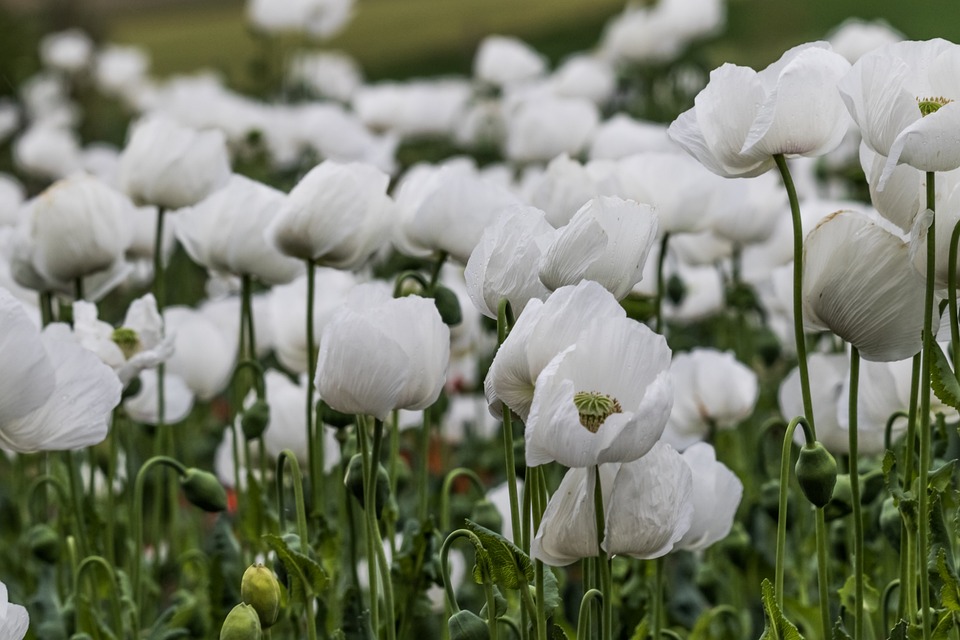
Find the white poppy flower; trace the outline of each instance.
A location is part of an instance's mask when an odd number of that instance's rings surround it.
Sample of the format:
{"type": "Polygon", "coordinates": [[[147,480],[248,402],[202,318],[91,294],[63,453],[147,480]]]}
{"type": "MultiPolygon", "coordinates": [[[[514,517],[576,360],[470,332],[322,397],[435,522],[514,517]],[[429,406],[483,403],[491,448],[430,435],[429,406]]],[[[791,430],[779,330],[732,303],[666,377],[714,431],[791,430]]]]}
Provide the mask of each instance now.
{"type": "Polygon", "coordinates": [[[606,104],[614,94],[617,88],[617,78],[615,68],[610,62],[588,54],[577,54],[568,58],[558,67],[549,80],[549,85],[555,94],[562,97],[583,98],[587,99],[599,106],[606,104]]]}
{"type": "Polygon", "coordinates": [[[648,152],[682,152],[681,148],[668,136],[666,124],[635,120],[624,114],[618,113],[600,125],[595,134],[588,153],[591,160],[598,160],[602,159],[617,160],[633,155],[648,152]]]}
{"type": "Polygon", "coordinates": [[[81,173],[57,182],[32,201],[29,214],[31,234],[35,245],[33,258],[37,271],[49,279],[72,283],[77,279],[106,269],[122,258],[131,241],[132,233],[131,217],[135,214],[133,203],[122,194],[108,187],[98,179],[81,173]]]}
{"type": "Polygon", "coordinates": [[[960,167],[960,101],[960,81],[956,70],[960,64],[960,46],[942,39],[926,41],[904,41],[878,48],[860,58],[841,81],[839,87],[843,100],[860,129],[865,144],[887,159],[880,176],[878,188],[882,190],[897,164],[907,164],[922,171],[948,171],[960,167]]]}
{"type": "Polygon", "coordinates": [[[673,402],[673,391],[669,375],[670,351],[663,336],[654,333],[646,326],[625,318],[609,318],[593,321],[578,335],[575,342],[551,360],[538,375],[525,431],[527,465],[534,467],[554,460],[569,467],[583,467],[610,462],[629,462],[646,454],[663,433],[673,402]]]}
{"type": "Polygon", "coordinates": [[[624,298],[642,278],[647,257],[657,236],[660,221],[651,206],[611,196],[605,196],[590,200],[578,211],[567,225],[560,229],[553,243],[545,250],[539,273],[541,281],[551,290],[586,279],[597,281],[610,291],[618,300],[624,298]]]}
{"type": "Polygon", "coordinates": [[[348,413],[371,415],[382,420],[394,409],[424,409],[436,401],[444,385],[449,357],[449,332],[432,300],[411,296],[380,303],[372,300],[360,301],[354,306],[348,304],[327,322],[320,339],[320,346],[315,383],[321,397],[334,409],[348,413]]]}
{"type": "Polygon", "coordinates": [[[659,218],[661,231],[670,233],[703,231],[709,227],[708,211],[715,192],[717,183],[713,176],[694,159],[684,154],[665,152],[647,152],[624,158],[617,163],[616,174],[623,190],[617,195],[653,206],[659,218]]]}
{"type": "Polygon", "coordinates": [[[546,162],[563,153],[576,156],[587,147],[600,120],[599,112],[595,104],[582,98],[533,97],[522,100],[507,112],[506,122],[507,126],[505,150],[505,156],[514,162],[546,162]]]}
{"type": "MultiPolygon", "coordinates": [[[[139,392],[124,400],[124,409],[129,417],[133,420],[147,424],[155,425],[159,424],[158,381],[157,370],[148,369],[141,372],[140,376],[141,386],[139,392]]],[[[164,423],[169,426],[184,421],[194,406],[194,395],[180,376],[170,373],[164,373],[164,423]]]]}
{"type": "Polygon", "coordinates": [[[48,180],[55,180],[67,177],[80,169],[82,163],[80,146],[75,133],[66,127],[42,122],[30,125],[14,142],[13,155],[17,168],[29,175],[48,180]]]}
{"type": "Polygon", "coordinates": [[[690,467],[692,474],[691,502],[693,507],[693,515],[690,527],[677,544],[676,548],[693,551],[701,550],[726,537],[730,531],[743,494],[743,484],[727,466],[716,460],[716,453],[712,445],[705,443],[697,443],[685,450],[682,455],[683,460],[690,467]]]}
{"type": "Polygon", "coordinates": [[[189,307],[173,306],[165,308],[163,313],[168,333],[174,335],[174,352],[167,362],[166,372],[179,378],[190,391],[202,400],[209,400],[226,387],[232,374],[238,346],[235,334],[225,332],[205,314],[189,307]]]}
{"type": "Polygon", "coordinates": [[[238,174],[233,174],[228,183],[192,207],[178,210],[173,220],[177,236],[192,259],[196,262],[215,272],[223,272],[235,275],[249,275],[267,284],[281,284],[291,281],[302,269],[301,262],[283,255],[265,239],[262,229],[268,225],[282,209],[285,199],[284,193],[238,174]]]}
{"type": "Polygon", "coordinates": [[[532,80],[544,74],[547,68],[546,58],[521,40],[513,37],[492,35],[486,37],[479,45],[473,62],[474,74],[478,79],[497,86],[502,86],[532,80]]]}
{"type": "MultiPolygon", "coordinates": [[[[597,538],[595,510],[595,472],[593,468],[571,468],[566,473],[560,485],[550,498],[538,529],[530,546],[531,557],[551,566],[566,566],[580,559],[598,556],[600,547],[597,538]]],[[[601,484],[605,511],[609,512],[611,508],[609,498],[619,464],[600,465],[601,484]]]]}
{"type": "MultiPolygon", "coordinates": [[[[845,382],[849,377],[849,359],[846,354],[811,353],[808,357],[808,365],[814,422],[816,426],[817,438],[831,453],[849,453],[847,430],[840,427],[840,403],[845,382]]],[[[778,400],[781,414],[787,421],[804,414],[799,369],[795,367],[781,382],[778,394],[778,400]]],[[[805,437],[798,428],[795,438],[799,444],[805,441],[805,437]]],[[[867,360],[861,363],[862,370],[867,364],[867,360]]]]}
{"type": "Polygon", "coordinates": [[[559,288],[544,302],[534,299],[529,302],[495,356],[484,384],[487,400],[494,415],[499,415],[501,401],[526,421],[533,401],[535,382],[543,369],[557,355],[576,342],[582,331],[594,320],[600,318],[626,318],[626,313],[611,294],[594,281],[583,281],[579,285],[559,288]]]}
{"type": "Polygon", "coordinates": [[[689,352],[676,354],[671,363],[670,372],[673,379],[674,399],[672,412],[663,438],[681,452],[706,437],[713,428],[731,429],[752,413],[759,395],[759,387],[756,374],[748,367],[736,360],[733,354],[706,348],[697,348],[689,352]]]}
{"type": "Polygon", "coordinates": [[[550,293],[538,277],[541,259],[557,233],[546,220],[543,212],[533,207],[514,206],[505,210],[493,225],[487,227],[470,256],[464,273],[468,293],[473,304],[482,314],[495,319],[500,300],[506,298],[510,303],[515,315],[519,315],[531,298],[546,299],[550,293]]]}
{"type": "Polygon", "coordinates": [[[119,181],[126,193],[140,202],[171,208],[179,208],[195,204],[226,183],[231,175],[225,136],[218,130],[198,131],[184,126],[164,116],[149,115],[136,122],[130,130],[128,142],[121,155],[119,181]]]}
{"type": "Polygon", "coordinates": [[[294,82],[301,84],[318,96],[348,102],[355,93],[363,84],[363,75],[359,64],[350,56],[341,52],[300,52],[293,57],[288,68],[288,77],[294,82]]]}
{"type": "Polygon", "coordinates": [[[247,16],[255,28],[269,33],[302,32],[315,38],[329,38],[335,35],[345,27],[353,13],[353,0],[286,0],[279,2],[272,0],[247,0],[247,16]]]}
{"type": "Polygon", "coordinates": [[[11,175],[4,173],[0,173],[0,227],[5,226],[12,226],[17,224],[19,217],[18,212],[25,199],[26,193],[25,189],[19,181],[11,175]]]}
{"type": "Polygon", "coordinates": [[[388,236],[392,221],[394,203],[386,193],[390,177],[371,165],[358,163],[342,164],[328,160],[315,167],[294,187],[280,210],[265,231],[266,237],[283,254],[304,260],[313,260],[323,265],[346,269],[354,269],[360,266],[381,246],[388,236]]]}
{"type": "Polygon", "coordinates": [[[404,138],[413,138],[425,136],[450,136],[455,129],[460,116],[471,97],[471,88],[467,80],[459,79],[442,78],[415,80],[400,82],[386,82],[361,87],[354,93],[351,101],[354,112],[367,127],[380,131],[388,131],[404,138]]]}
{"type": "Polygon", "coordinates": [[[616,173],[604,173],[600,163],[592,163],[584,166],[564,153],[550,161],[544,173],[538,177],[529,197],[531,203],[545,212],[547,221],[556,228],[566,225],[580,208],[592,198],[603,195],[614,195],[619,193],[621,188],[616,173]]]}
{"type": "Polygon", "coordinates": [[[760,72],[727,63],[712,71],[708,85],[696,97],[694,107],[680,115],[670,126],[671,137],[713,172],[726,177],[752,177],[765,172],[774,167],[774,154],[816,156],[823,155],[839,145],[848,127],[843,105],[836,90],[837,83],[850,67],[846,59],[831,51],[827,43],[813,43],[791,48],[775,63],[760,72]]]}
{"type": "Polygon", "coordinates": [[[23,453],[39,451],[76,449],[100,443],[106,437],[112,411],[120,403],[121,385],[113,371],[101,362],[98,357],[77,343],[67,325],[56,323],[38,332],[16,301],[4,290],[0,290],[0,323],[6,344],[0,352],[3,357],[3,370],[9,372],[0,391],[5,419],[0,424],[0,447],[23,453]]]}
{"type": "Polygon", "coordinates": [[[8,589],[4,583],[0,581],[0,636],[6,640],[23,640],[29,628],[29,615],[25,607],[21,605],[9,602],[8,589]]]}
{"type": "Polygon", "coordinates": [[[868,22],[857,18],[848,18],[828,34],[826,39],[830,42],[834,51],[843,56],[852,64],[874,49],[903,40],[904,36],[885,21],[881,19],[868,22]]]}
{"type": "Polygon", "coordinates": [[[803,311],[805,323],[809,329],[828,329],[858,348],[864,359],[886,361],[905,359],[919,352],[922,345],[924,280],[912,266],[909,247],[905,241],[880,224],[884,220],[877,215],[875,221],[857,212],[840,211],[825,219],[807,237],[804,243],[803,270],[803,311]]]}

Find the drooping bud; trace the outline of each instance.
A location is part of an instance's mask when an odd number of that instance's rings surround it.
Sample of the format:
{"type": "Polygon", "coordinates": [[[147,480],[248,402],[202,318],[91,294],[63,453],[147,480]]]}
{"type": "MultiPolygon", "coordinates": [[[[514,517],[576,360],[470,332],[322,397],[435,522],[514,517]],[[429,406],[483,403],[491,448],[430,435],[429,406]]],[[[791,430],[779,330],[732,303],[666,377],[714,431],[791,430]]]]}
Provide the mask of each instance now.
{"type": "Polygon", "coordinates": [[[241,428],[246,440],[253,440],[260,437],[267,427],[270,419],[270,408],[267,402],[261,399],[257,399],[251,406],[244,410],[241,419],[241,428]]]}
{"type": "Polygon", "coordinates": [[[354,424],[356,419],[356,415],[338,411],[329,406],[324,400],[319,400],[316,406],[317,415],[322,423],[329,425],[339,430],[354,424]]]}
{"type": "Polygon", "coordinates": [[[454,292],[449,288],[442,286],[438,286],[434,292],[433,296],[434,302],[440,314],[442,321],[449,326],[454,326],[462,323],[462,312],[459,300],[454,292]]]}
{"type": "Polygon", "coordinates": [[[227,507],[227,493],[216,477],[211,473],[190,467],[180,481],[182,490],[189,501],[194,505],[206,511],[213,512],[224,511],[227,507]]]}
{"type": "Polygon", "coordinates": [[[241,597],[244,603],[251,605],[257,612],[262,628],[268,628],[276,623],[279,615],[280,603],[280,585],[272,571],[262,564],[258,563],[247,568],[243,575],[241,583],[241,597]]]}
{"type": "Polygon", "coordinates": [[[824,508],[832,498],[837,479],[838,471],[835,459],[820,442],[816,442],[812,445],[805,445],[801,450],[795,468],[796,475],[802,491],[809,501],[817,508],[824,508]]]}
{"type": "Polygon", "coordinates": [[[219,636],[219,640],[261,640],[262,634],[260,619],[254,607],[247,604],[238,604],[230,611],[225,619],[219,636]]]}
{"type": "Polygon", "coordinates": [[[461,610],[449,618],[448,623],[449,633],[451,640],[485,640],[489,638],[489,631],[486,623],[478,616],[471,611],[467,610],[461,610]]]}
{"type": "Polygon", "coordinates": [[[28,545],[31,552],[35,557],[43,562],[50,564],[56,563],[59,559],[61,547],[61,542],[60,537],[54,529],[48,524],[40,523],[33,526],[27,531],[26,536],[28,545]]]}

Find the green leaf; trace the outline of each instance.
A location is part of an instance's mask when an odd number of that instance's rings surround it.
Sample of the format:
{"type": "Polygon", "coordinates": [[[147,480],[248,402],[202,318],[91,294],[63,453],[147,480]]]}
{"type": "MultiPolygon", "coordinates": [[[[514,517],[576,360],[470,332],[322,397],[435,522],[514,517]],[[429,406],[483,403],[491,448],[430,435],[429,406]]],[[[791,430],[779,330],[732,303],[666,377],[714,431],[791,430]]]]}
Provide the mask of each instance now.
{"type": "MultiPolygon", "coordinates": [[[[498,588],[494,585],[493,589],[494,599],[494,617],[499,618],[506,614],[508,607],[508,603],[498,588]]],[[[484,604],[479,613],[480,617],[484,618],[488,618],[487,609],[487,604],[484,604]]]]}
{"type": "Polygon", "coordinates": [[[514,589],[526,588],[534,578],[534,569],[530,558],[519,548],[502,536],[469,520],[465,520],[466,527],[475,534],[483,546],[485,553],[477,555],[477,564],[474,569],[474,578],[479,583],[483,582],[484,572],[494,584],[507,588],[514,589]]]}
{"type": "Polygon", "coordinates": [[[902,618],[891,631],[888,640],[908,640],[908,622],[902,618]]]}
{"type": "Polygon", "coordinates": [[[548,629],[548,636],[549,640],[569,640],[569,639],[566,633],[560,625],[553,623],[548,629]]]}
{"type": "MultiPolygon", "coordinates": [[[[851,575],[847,579],[844,585],[839,592],[841,603],[848,611],[856,611],[855,585],[856,585],[855,577],[851,575]]],[[[878,610],[880,597],[878,592],[869,582],[868,578],[864,576],[863,610],[867,613],[873,613],[878,610]]]]}
{"type": "Polygon", "coordinates": [[[853,640],[849,634],[846,630],[843,624],[842,618],[838,617],[832,629],[832,640],[853,640]]]}
{"type": "Polygon", "coordinates": [[[940,493],[951,487],[957,460],[951,460],[929,474],[928,487],[940,493]]]}
{"type": "Polygon", "coordinates": [[[900,485],[899,477],[897,471],[897,461],[895,453],[890,450],[886,450],[883,458],[881,467],[886,486],[891,496],[899,501],[903,496],[903,491],[900,485]]]}
{"type": "Polygon", "coordinates": [[[554,610],[562,604],[562,598],[560,593],[556,576],[550,567],[544,566],[543,576],[544,588],[544,606],[547,617],[551,615],[554,610]]]}
{"type": "Polygon", "coordinates": [[[937,570],[943,582],[941,590],[941,601],[943,606],[950,612],[960,612],[960,586],[953,570],[947,563],[946,549],[940,548],[937,554],[937,570]]]}
{"type": "Polygon", "coordinates": [[[764,579],[761,585],[762,601],[765,617],[765,628],[760,640],[804,640],[797,627],[785,618],[775,598],[773,586],[769,579],[764,579]]]}
{"type": "Polygon", "coordinates": [[[947,611],[942,615],[932,633],[931,640],[949,640],[951,631],[955,628],[956,622],[953,613],[947,611]]]}
{"type": "Polygon", "coordinates": [[[960,409],[960,386],[941,347],[934,342],[933,356],[934,354],[934,361],[931,373],[931,386],[938,399],[947,405],[955,409],[960,409]]]}
{"type": "Polygon", "coordinates": [[[290,576],[293,578],[291,586],[291,597],[302,602],[309,596],[320,594],[326,587],[328,580],[327,576],[321,565],[315,560],[300,552],[292,549],[282,537],[274,534],[267,534],[262,537],[271,549],[275,552],[290,576]]]}
{"type": "Polygon", "coordinates": [[[631,638],[631,640],[648,640],[650,634],[648,617],[645,616],[637,625],[631,638]]]}

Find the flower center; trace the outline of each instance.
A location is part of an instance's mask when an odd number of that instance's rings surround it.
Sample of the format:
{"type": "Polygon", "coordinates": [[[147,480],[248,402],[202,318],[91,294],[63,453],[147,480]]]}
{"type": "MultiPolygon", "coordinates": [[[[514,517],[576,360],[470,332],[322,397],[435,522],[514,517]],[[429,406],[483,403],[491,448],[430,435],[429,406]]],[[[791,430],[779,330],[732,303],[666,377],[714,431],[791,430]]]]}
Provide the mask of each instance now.
{"type": "Polygon", "coordinates": [[[615,413],[622,413],[622,408],[619,402],[612,396],[598,392],[591,392],[581,391],[574,394],[574,402],[579,414],[580,423],[591,433],[596,433],[607,417],[615,413]]]}
{"type": "Polygon", "coordinates": [[[130,359],[134,355],[140,351],[142,347],[137,332],[134,330],[126,327],[122,327],[114,330],[111,337],[114,342],[119,346],[126,359],[130,359]]]}
{"type": "Polygon", "coordinates": [[[953,100],[940,96],[935,97],[917,98],[919,109],[923,117],[927,116],[935,112],[945,105],[953,101],[953,100]]]}

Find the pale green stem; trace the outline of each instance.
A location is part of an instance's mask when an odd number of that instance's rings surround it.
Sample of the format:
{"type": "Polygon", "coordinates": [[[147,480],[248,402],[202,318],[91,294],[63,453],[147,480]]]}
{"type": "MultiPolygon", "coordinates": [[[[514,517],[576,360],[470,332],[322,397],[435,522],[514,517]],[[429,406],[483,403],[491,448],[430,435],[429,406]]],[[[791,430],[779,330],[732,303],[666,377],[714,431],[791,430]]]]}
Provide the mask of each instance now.
{"type": "Polygon", "coordinates": [[[927,233],[927,247],[926,284],[923,335],[923,350],[921,378],[919,419],[920,455],[918,473],[919,482],[918,533],[918,557],[921,568],[919,572],[920,601],[923,635],[923,640],[930,640],[932,622],[930,612],[929,576],[925,566],[929,551],[929,505],[928,482],[931,452],[930,395],[933,350],[936,346],[930,329],[933,322],[934,292],[936,272],[935,172],[926,172],[926,205],[933,215],[927,233]]]}
{"type": "MultiPolygon", "coordinates": [[[[309,553],[307,521],[303,492],[303,481],[299,463],[295,454],[290,449],[284,449],[279,455],[276,466],[277,486],[277,498],[278,502],[280,531],[283,532],[285,515],[284,500],[284,471],[286,464],[289,464],[292,480],[297,518],[297,527],[301,553],[309,553]]],[[[313,607],[313,598],[308,598],[306,613],[308,640],[317,640],[315,613],[313,607]]],[[[310,586],[304,585],[309,592],[310,586]]]]}
{"type": "Polygon", "coordinates": [[[652,638],[656,639],[660,637],[664,621],[663,599],[664,579],[664,560],[662,556],[652,561],[654,565],[654,575],[652,629],[652,638]]]}
{"type": "MultiPolygon", "coordinates": [[[[106,573],[110,586],[108,592],[111,605],[111,615],[113,630],[117,636],[121,638],[125,636],[122,618],[120,600],[118,594],[116,575],[112,566],[102,556],[88,556],[79,564],[74,577],[74,594],[78,599],[83,585],[82,579],[87,567],[99,567],[106,573]]],[[[77,630],[81,632],[80,619],[81,608],[78,603],[76,610],[76,618],[77,630]]]]}
{"type": "Polygon", "coordinates": [[[793,440],[793,435],[798,425],[802,427],[808,444],[815,442],[815,437],[809,424],[803,416],[798,416],[789,422],[784,436],[781,459],[781,464],[779,484],[779,498],[776,549],[775,580],[775,595],[779,605],[783,608],[784,594],[784,563],[786,552],[786,533],[787,501],[789,482],[789,473],[793,440]]]}
{"type": "Polygon", "coordinates": [[[585,640],[588,638],[590,626],[590,605],[600,599],[601,613],[602,617],[602,604],[603,596],[602,592],[594,588],[586,590],[581,601],[578,617],[577,640],[585,640]]]}
{"type": "MultiPolygon", "coordinates": [[[[482,547],[482,543],[474,533],[465,529],[458,529],[450,534],[444,541],[441,547],[440,558],[440,568],[445,594],[445,611],[447,619],[461,610],[456,600],[453,586],[449,576],[448,567],[449,550],[453,542],[460,538],[468,538],[479,552],[482,547]]],[[[487,626],[490,640],[498,640],[499,636],[497,623],[495,598],[491,577],[482,569],[483,586],[487,607],[487,626]]]]}
{"type": "MultiPolygon", "coordinates": [[[[511,409],[503,404],[502,409],[502,431],[508,494],[510,506],[513,542],[522,548],[525,552],[529,553],[528,538],[524,541],[521,525],[519,498],[517,492],[516,470],[513,441],[513,433],[511,409]]],[[[512,313],[508,301],[504,298],[499,302],[497,322],[498,345],[502,345],[506,338],[510,329],[512,313]]]]}
{"type": "Polygon", "coordinates": [[[322,511],[322,501],[321,496],[324,454],[323,450],[324,444],[321,424],[315,431],[314,424],[315,417],[314,396],[314,379],[316,374],[317,358],[314,330],[314,305],[316,282],[315,268],[317,263],[309,258],[306,262],[307,277],[306,328],[307,366],[306,423],[309,473],[311,484],[311,502],[313,515],[319,515],[322,511]]]}
{"type": "Polygon", "coordinates": [[[441,490],[440,501],[440,527],[441,531],[447,531],[450,527],[450,495],[453,484],[459,477],[466,477],[471,483],[481,498],[485,495],[485,488],[480,478],[473,470],[464,467],[460,467],[451,471],[446,476],[441,490]]]}
{"type": "Polygon", "coordinates": [[[88,553],[89,548],[87,544],[82,496],[82,486],[76,461],[74,451],[65,451],[63,456],[67,469],[71,499],[71,503],[74,514],[74,518],[76,534],[80,554],[85,557],[88,553]]]}
{"type": "Polygon", "coordinates": [[[948,299],[952,349],[953,347],[953,363],[956,370],[955,374],[960,381],[960,368],[958,364],[960,360],[960,322],[958,322],[957,279],[956,273],[958,258],[958,244],[960,244],[960,221],[955,225],[951,235],[948,258],[948,299]]]}
{"type": "Polygon", "coordinates": [[[375,495],[374,487],[370,481],[371,476],[375,480],[376,466],[372,463],[366,418],[358,416],[357,425],[357,431],[361,454],[364,481],[363,494],[366,549],[368,577],[369,606],[371,623],[374,635],[379,637],[380,631],[378,568],[377,555],[375,546],[381,543],[372,530],[370,513],[374,513],[375,520],[375,495]]]}
{"type": "Polygon", "coordinates": [[[605,532],[605,517],[601,478],[598,466],[594,466],[593,471],[595,482],[594,490],[595,512],[595,525],[597,544],[597,555],[600,574],[601,588],[603,595],[602,603],[601,630],[603,640],[611,640],[613,636],[612,622],[613,618],[612,608],[613,594],[613,587],[611,573],[610,561],[602,545],[605,532]]]}
{"type": "Polygon", "coordinates": [[[804,415],[811,430],[815,433],[815,428],[806,351],[805,337],[803,325],[802,302],[803,246],[803,230],[798,197],[785,157],[781,154],[775,154],[774,158],[786,190],[790,204],[792,221],[794,265],[793,276],[793,298],[794,334],[796,345],[803,403],[804,415]]]}
{"type": "Polygon", "coordinates": [[[663,323],[662,313],[663,299],[665,292],[665,262],[668,249],[670,233],[666,231],[661,240],[657,264],[657,289],[655,305],[655,323],[654,328],[656,333],[662,333],[663,323]]]}
{"type": "Polygon", "coordinates": [[[860,496],[858,461],[858,396],[860,357],[857,347],[851,346],[850,369],[849,410],[848,414],[849,470],[853,511],[852,515],[854,527],[854,569],[855,587],[854,640],[862,640],[863,636],[864,563],[863,551],[863,520],[860,496]]]}
{"type": "Polygon", "coordinates": [[[831,638],[830,616],[828,562],[827,551],[827,534],[824,509],[815,507],[816,537],[818,572],[818,591],[822,638],[831,638]]]}
{"type": "Polygon", "coordinates": [[[427,520],[429,509],[429,464],[431,433],[431,410],[428,408],[423,411],[422,427],[418,435],[419,460],[417,490],[418,488],[418,519],[422,524],[427,520]]]}
{"type": "MultiPolygon", "coordinates": [[[[907,429],[903,453],[904,464],[903,485],[906,491],[910,491],[913,483],[917,442],[917,424],[922,356],[919,352],[913,357],[912,368],[911,387],[907,429]]],[[[900,578],[902,586],[899,599],[899,613],[901,618],[913,620],[917,612],[916,601],[916,577],[915,568],[917,564],[916,555],[918,551],[916,544],[901,545],[901,571],[900,578]]],[[[905,521],[901,529],[902,539],[915,540],[913,527],[905,521]]]]}

